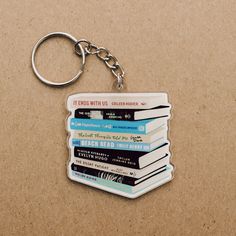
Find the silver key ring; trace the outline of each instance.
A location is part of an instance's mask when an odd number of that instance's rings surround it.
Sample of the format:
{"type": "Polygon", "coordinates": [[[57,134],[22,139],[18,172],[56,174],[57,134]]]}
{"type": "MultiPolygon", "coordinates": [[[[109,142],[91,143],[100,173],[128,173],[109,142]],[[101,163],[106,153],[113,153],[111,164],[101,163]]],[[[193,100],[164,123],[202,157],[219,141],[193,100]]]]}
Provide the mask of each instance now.
{"type": "Polygon", "coordinates": [[[55,87],[65,86],[70,84],[76,81],[80,76],[83,72],[84,67],[85,63],[85,53],[83,47],[82,48],[81,44],[77,44],[80,50],[80,55],[82,58],[79,72],[71,79],[67,81],[63,82],[53,82],[46,79],[40,74],[36,67],[35,63],[35,59],[37,51],[42,43],[49,39],[53,37],[64,37],[71,40],[75,46],[78,41],[76,38],[69,34],[64,32],[54,32],[49,34],[48,34],[41,38],[36,44],[33,49],[32,54],[31,61],[33,70],[38,79],[42,82],[50,86],[57,86],[55,87]]]}

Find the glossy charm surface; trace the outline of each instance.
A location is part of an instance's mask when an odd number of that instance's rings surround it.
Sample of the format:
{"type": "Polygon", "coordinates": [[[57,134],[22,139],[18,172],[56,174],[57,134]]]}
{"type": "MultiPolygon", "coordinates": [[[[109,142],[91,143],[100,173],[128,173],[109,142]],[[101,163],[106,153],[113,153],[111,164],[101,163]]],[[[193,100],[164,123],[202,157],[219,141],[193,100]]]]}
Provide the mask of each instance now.
{"type": "Polygon", "coordinates": [[[173,178],[173,167],[170,162],[171,155],[169,149],[170,144],[167,136],[168,128],[168,121],[170,117],[170,106],[166,93],[82,93],[69,96],[67,100],[67,108],[70,113],[67,122],[69,156],[68,167],[68,177],[72,180],[107,191],[116,194],[130,198],[135,198],[169,181],[173,178]]]}

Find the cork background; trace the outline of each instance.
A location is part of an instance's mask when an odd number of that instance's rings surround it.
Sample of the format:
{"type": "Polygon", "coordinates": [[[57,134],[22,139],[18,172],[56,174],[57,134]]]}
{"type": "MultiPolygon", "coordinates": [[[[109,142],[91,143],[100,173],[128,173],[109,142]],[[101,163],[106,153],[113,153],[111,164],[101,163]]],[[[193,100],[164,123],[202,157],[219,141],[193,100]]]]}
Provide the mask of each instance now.
{"type": "MultiPolygon", "coordinates": [[[[64,1],[0,0],[0,173],[0,236],[19,235],[146,235],[225,235],[230,236],[236,234],[236,188],[235,157],[236,74],[236,2],[232,0],[164,1],[158,0],[122,1],[118,0],[90,1],[64,1]],[[77,38],[86,38],[100,46],[107,47],[119,60],[126,72],[127,92],[168,92],[170,101],[173,106],[170,137],[176,173],[173,181],[135,200],[130,200],[70,181],[66,175],[66,165],[68,154],[66,142],[65,119],[67,115],[65,100],[69,94],[77,92],[112,92],[112,75],[105,65],[94,56],[87,58],[85,72],[76,83],[68,87],[56,89],[46,86],[38,81],[32,72],[30,60],[32,47],[41,36],[54,31],[64,31],[72,34],[77,38]]],[[[78,69],[80,58],[73,53],[73,46],[69,41],[58,38],[51,40],[41,47],[37,57],[37,65],[43,75],[54,81],[62,81],[72,77],[78,69]]]]}

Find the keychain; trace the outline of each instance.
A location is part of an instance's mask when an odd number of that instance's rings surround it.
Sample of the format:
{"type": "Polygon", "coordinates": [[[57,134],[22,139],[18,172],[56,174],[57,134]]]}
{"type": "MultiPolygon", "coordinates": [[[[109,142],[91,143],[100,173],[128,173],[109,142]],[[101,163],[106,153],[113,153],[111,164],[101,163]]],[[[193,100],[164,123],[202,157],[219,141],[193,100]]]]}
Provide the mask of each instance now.
{"type": "MultiPolygon", "coordinates": [[[[66,128],[68,132],[68,140],[69,158],[67,168],[68,177],[72,180],[110,192],[119,195],[130,198],[136,198],[173,179],[174,166],[171,163],[171,155],[169,149],[170,143],[168,140],[168,121],[170,117],[171,106],[166,93],[120,93],[79,93],[68,96],[66,103],[69,115],[66,121],[66,128]]],[[[68,33],[60,32],[54,32],[45,36],[38,41],[34,47],[32,53],[32,67],[35,74],[40,81],[50,86],[54,86],[59,87],[71,84],[77,80],[83,72],[87,55],[95,55],[104,62],[106,66],[110,69],[115,78],[115,86],[120,92],[124,87],[124,78],[125,74],[123,69],[116,58],[105,48],[99,47],[85,39],[78,40],[68,33]],[[75,48],[75,52],[81,59],[80,69],[76,75],[71,79],[65,82],[52,82],[41,76],[36,67],[35,62],[35,57],[38,49],[42,43],[53,37],[65,37],[72,41],[75,48]]]]}

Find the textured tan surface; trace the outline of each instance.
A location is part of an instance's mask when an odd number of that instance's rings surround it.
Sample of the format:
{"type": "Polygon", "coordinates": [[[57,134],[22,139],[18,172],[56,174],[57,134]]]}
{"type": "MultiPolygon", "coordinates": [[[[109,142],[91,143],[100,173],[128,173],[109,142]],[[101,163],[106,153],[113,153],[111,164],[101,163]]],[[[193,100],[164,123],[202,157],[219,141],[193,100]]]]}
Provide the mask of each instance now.
{"type": "MultiPolygon", "coordinates": [[[[234,0],[210,1],[201,0],[197,1],[82,1],[45,1],[8,1],[0,0],[0,64],[0,106],[1,110],[0,153],[0,235],[159,235],[235,235],[235,177],[235,151],[236,30],[236,4],[234,0]],[[42,36],[50,31],[66,31],[80,38],[87,38],[100,45],[108,48],[117,56],[127,72],[128,92],[168,91],[173,108],[170,139],[172,143],[173,161],[177,168],[176,176],[173,182],[151,192],[136,200],[129,200],[78,184],[72,183],[66,176],[67,153],[64,120],[67,114],[64,103],[67,95],[76,92],[110,92],[112,78],[110,73],[97,58],[90,57],[87,61],[85,72],[80,80],[72,86],[62,89],[55,89],[45,86],[37,81],[31,70],[30,61],[31,50],[35,42],[42,36]]],[[[46,44],[39,53],[38,64],[43,73],[50,78],[57,80],[71,76],[76,72],[79,60],[72,52],[71,44],[61,39],[56,39],[46,44]]]]}

